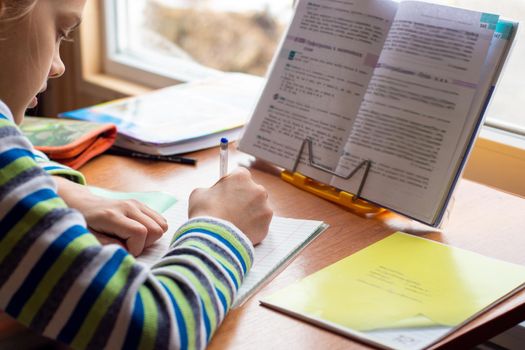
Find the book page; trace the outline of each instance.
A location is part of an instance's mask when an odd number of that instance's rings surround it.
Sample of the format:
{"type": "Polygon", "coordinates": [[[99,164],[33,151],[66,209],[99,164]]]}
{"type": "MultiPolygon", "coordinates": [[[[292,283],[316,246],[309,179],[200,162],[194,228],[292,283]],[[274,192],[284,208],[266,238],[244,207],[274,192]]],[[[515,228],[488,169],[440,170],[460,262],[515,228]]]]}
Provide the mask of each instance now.
{"type": "MultiPolygon", "coordinates": [[[[303,249],[328,227],[321,221],[293,219],[274,216],[270,225],[269,234],[262,243],[255,247],[255,254],[253,267],[245,277],[232,306],[237,308],[252,295],[265,282],[274,275],[274,273],[289,262],[303,249]]],[[[143,254],[136,259],[149,266],[154,265],[159,259],[167,253],[173,234],[187,219],[187,202],[179,201],[163,214],[168,221],[169,229],[167,233],[153,245],[145,250],[143,254]]]]}
{"type": "MultiPolygon", "coordinates": [[[[404,2],[400,5],[357,117],[352,131],[337,169],[338,173],[347,173],[363,159],[370,159],[373,164],[362,194],[364,198],[427,223],[432,223],[446,194],[445,190],[451,179],[447,172],[479,86],[485,60],[499,16],[432,4],[416,2],[404,2]]],[[[334,179],[332,185],[355,193],[361,177],[357,177],[348,181],[334,179]]]]}
{"type": "MultiPolygon", "coordinates": [[[[299,2],[295,15],[274,62],[265,88],[239,146],[241,150],[288,169],[292,169],[305,137],[311,137],[314,142],[314,157],[316,163],[334,170],[366,89],[397,8],[397,3],[387,0],[310,0],[299,2]]],[[[329,182],[330,175],[307,166],[303,163],[297,171],[323,182],[329,182]]]]}
{"type": "Polygon", "coordinates": [[[500,19],[497,24],[483,69],[482,77],[471,108],[462,131],[455,148],[456,152],[451,162],[447,173],[452,175],[461,170],[461,166],[468,156],[469,150],[473,145],[483,121],[483,118],[491,98],[495,91],[497,82],[504,64],[508,56],[512,42],[511,40],[517,28],[513,22],[500,19]]]}

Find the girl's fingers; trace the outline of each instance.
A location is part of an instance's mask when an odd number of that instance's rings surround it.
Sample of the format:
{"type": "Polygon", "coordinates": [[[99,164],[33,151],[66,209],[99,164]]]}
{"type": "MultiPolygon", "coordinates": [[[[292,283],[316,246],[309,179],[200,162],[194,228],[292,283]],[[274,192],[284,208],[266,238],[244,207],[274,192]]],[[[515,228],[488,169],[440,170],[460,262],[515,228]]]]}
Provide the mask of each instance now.
{"type": "Polygon", "coordinates": [[[163,231],[164,234],[168,228],[168,224],[166,219],[159,213],[154,210],[143,204],[142,204],[140,208],[141,211],[152,219],[160,226],[163,231]]]}
{"type": "Polygon", "coordinates": [[[148,215],[141,211],[142,210],[137,209],[127,214],[129,219],[135,220],[144,226],[147,230],[147,236],[145,240],[145,247],[149,246],[159,239],[165,231],[155,220],[148,215]]]}
{"type": "MultiPolygon", "coordinates": [[[[106,236],[113,237],[120,240],[125,243],[127,249],[132,255],[137,256],[141,254],[145,248],[151,245],[160,238],[167,228],[167,221],[159,214],[145,205],[137,201],[130,200],[128,201],[119,201],[113,204],[111,210],[99,210],[91,219],[91,227],[101,235],[98,236],[106,236]]],[[[106,242],[114,242],[108,240],[104,237],[101,238],[106,242]]]]}
{"type": "Polygon", "coordinates": [[[111,236],[115,236],[123,241],[125,240],[127,249],[132,255],[139,256],[145,248],[145,244],[148,234],[148,229],[140,222],[122,214],[120,215],[113,215],[101,224],[99,228],[94,228],[111,236]]]}

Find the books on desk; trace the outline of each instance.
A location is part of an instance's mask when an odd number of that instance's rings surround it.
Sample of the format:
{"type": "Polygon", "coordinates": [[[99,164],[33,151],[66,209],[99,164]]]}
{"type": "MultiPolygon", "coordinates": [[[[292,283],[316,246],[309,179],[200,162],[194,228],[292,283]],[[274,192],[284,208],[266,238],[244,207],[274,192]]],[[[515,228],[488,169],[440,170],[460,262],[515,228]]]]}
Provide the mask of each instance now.
{"type": "Polygon", "coordinates": [[[264,90],[240,143],[241,150],[289,170],[294,170],[317,181],[351,193],[357,193],[361,182],[365,181],[361,195],[363,199],[433,226],[439,225],[483,120],[484,113],[509,52],[518,24],[503,20],[497,15],[414,1],[399,2],[384,0],[342,2],[335,0],[310,0],[299,2],[295,15],[276,56],[264,90]],[[365,160],[371,161],[370,171],[364,180],[365,169],[361,169],[352,178],[344,179],[365,160]],[[312,154],[304,148],[298,168],[294,169],[305,139],[312,140],[312,154]],[[321,168],[310,167],[308,156],[321,168]]]}
{"type": "Polygon", "coordinates": [[[163,155],[180,154],[216,146],[221,136],[233,140],[237,139],[255,104],[264,80],[259,77],[237,73],[224,73],[218,77],[177,85],[142,95],[123,99],[83,109],[62,113],[61,117],[97,122],[112,123],[117,126],[118,134],[115,146],[148,154],[163,155]]]}
{"type": "Polygon", "coordinates": [[[260,301],[263,305],[347,336],[384,348],[415,350],[430,347],[480,314],[524,288],[525,284],[525,267],[505,262],[422,238],[398,232],[265,298],[260,301]]]}

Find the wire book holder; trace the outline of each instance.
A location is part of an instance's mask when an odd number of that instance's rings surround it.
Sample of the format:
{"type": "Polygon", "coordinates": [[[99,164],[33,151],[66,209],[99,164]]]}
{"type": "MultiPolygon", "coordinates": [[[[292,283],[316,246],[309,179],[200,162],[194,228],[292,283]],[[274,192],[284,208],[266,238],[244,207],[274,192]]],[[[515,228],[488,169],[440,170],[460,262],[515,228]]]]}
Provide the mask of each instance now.
{"type": "Polygon", "coordinates": [[[323,198],[343,206],[358,214],[377,214],[384,210],[361,199],[361,194],[369,173],[372,163],[369,159],[361,162],[347,175],[341,175],[330,169],[315,163],[313,152],[313,140],[307,136],[304,140],[299,151],[291,172],[285,170],[281,174],[281,178],[286,181],[304,190],[312,193],[323,198]],[[360,170],[364,167],[364,173],[356,194],[352,194],[338,189],[332,186],[317,182],[297,172],[302,157],[306,146],[308,147],[308,165],[313,168],[327,173],[339,178],[347,180],[351,178],[360,170]]]}
{"type": "Polygon", "coordinates": [[[304,151],[305,145],[308,145],[308,156],[309,166],[327,173],[342,179],[347,180],[353,177],[361,168],[365,167],[365,171],[357,192],[353,198],[353,202],[360,198],[361,193],[365,183],[368,176],[371,165],[371,160],[364,160],[356,167],[346,176],[339,175],[336,172],[315,163],[313,153],[313,146],[312,139],[307,137],[303,142],[300,149],[292,170],[293,173],[295,173],[300,163],[301,158],[304,151]]]}

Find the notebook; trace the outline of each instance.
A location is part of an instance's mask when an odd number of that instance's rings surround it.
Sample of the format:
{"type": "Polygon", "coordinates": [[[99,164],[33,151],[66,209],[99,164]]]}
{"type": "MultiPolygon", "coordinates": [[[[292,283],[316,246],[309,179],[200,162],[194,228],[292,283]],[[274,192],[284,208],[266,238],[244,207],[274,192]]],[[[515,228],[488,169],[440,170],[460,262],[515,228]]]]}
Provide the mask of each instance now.
{"type": "MultiPolygon", "coordinates": [[[[302,250],[325,230],[329,226],[321,221],[292,219],[274,216],[270,226],[270,232],[264,241],[255,248],[255,257],[253,267],[246,276],[231,307],[239,307],[265,283],[275,275],[277,271],[288,263],[302,250]]],[[[169,229],[160,240],[146,250],[137,260],[149,266],[153,266],[167,251],[173,234],[187,219],[187,201],[178,201],[172,196],[163,192],[126,193],[110,191],[97,188],[90,188],[95,194],[116,199],[137,199],[157,211],[162,213],[168,221],[169,229]]]]}
{"type": "Polygon", "coordinates": [[[115,145],[121,148],[154,155],[168,155],[185,153],[216,146],[218,138],[225,137],[231,140],[236,140],[249,116],[264,81],[262,78],[246,74],[236,73],[224,73],[215,77],[172,86],[141,95],[108,102],[102,104],[60,114],[60,117],[101,123],[111,123],[117,126],[118,132],[115,145]]]}
{"type": "Polygon", "coordinates": [[[433,345],[480,314],[522,289],[525,285],[525,267],[498,260],[422,238],[398,232],[261,300],[263,305],[341,334],[387,349],[419,350],[433,345]]]}

